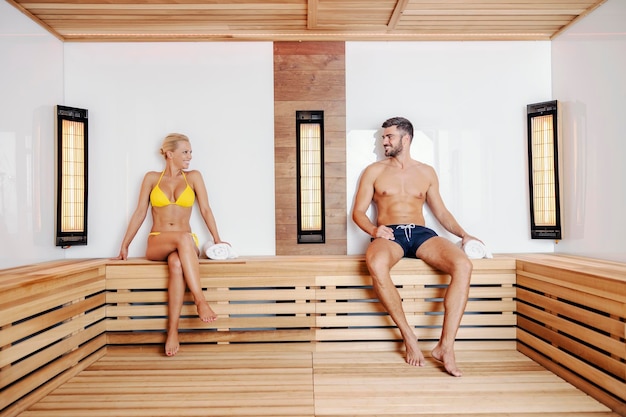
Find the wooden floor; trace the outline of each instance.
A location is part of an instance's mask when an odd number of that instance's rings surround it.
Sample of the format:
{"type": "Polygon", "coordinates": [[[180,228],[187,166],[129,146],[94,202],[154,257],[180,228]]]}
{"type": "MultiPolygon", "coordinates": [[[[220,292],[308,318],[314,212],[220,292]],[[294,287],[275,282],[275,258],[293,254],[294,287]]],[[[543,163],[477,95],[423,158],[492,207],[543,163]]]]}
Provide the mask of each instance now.
{"type": "Polygon", "coordinates": [[[106,355],[23,413],[21,417],[176,416],[388,416],[515,416],[539,416],[584,417],[617,416],[604,406],[516,351],[457,351],[457,360],[464,373],[462,378],[449,377],[437,362],[430,358],[425,368],[416,368],[405,364],[401,352],[304,352],[274,350],[253,352],[224,345],[202,346],[185,345],[176,357],[166,358],[157,347],[109,347],[106,355]]]}

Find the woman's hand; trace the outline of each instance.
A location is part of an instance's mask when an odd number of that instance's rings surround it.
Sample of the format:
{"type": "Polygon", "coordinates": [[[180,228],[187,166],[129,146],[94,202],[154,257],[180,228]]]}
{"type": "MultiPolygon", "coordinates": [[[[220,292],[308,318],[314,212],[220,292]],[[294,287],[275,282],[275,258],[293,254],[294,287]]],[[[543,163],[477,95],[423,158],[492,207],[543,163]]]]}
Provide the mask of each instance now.
{"type": "Polygon", "coordinates": [[[124,248],[122,250],[121,248],[119,255],[116,257],[111,259],[116,260],[127,260],[128,254],[128,249],[124,248]]]}

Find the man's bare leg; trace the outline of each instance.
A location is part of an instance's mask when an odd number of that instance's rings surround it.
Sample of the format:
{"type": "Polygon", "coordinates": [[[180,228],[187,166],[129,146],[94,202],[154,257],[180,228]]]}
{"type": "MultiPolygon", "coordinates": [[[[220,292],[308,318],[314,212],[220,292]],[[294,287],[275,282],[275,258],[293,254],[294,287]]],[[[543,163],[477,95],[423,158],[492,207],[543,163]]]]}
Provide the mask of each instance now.
{"type": "Polygon", "coordinates": [[[425,366],[425,359],[421,351],[418,346],[418,340],[412,328],[408,323],[405,313],[402,306],[402,300],[397,289],[391,279],[390,272],[391,267],[397,263],[403,256],[403,252],[400,246],[385,239],[380,238],[374,240],[370,245],[366,253],[366,262],[372,278],[373,285],[379,300],[396,324],[400,331],[405,344],[406,354],[406,362],[411,365],[416,366],[425,366]]]}
{"type": "Polygon", "coordinates": [[[182,268],[177,251],[170,253],[167,260],[168,264],[169,275],[168,282],[168,323],[167,338],[165,346],[165,352],[167,356],[173,356],[177,354],[180,348],[178,333],[179,322],[184,299],[185,290],[186,286],[184,281],[182,268]]]}
{"type": "Polygon", "coordinates": [[[443,363],[446,370],[452,376],[462,376],[461,370],[457,367],[454,350],[454,343],[467,302],[473,265],[461,249],[443,237],[435,237],[426,241],[417,251],[417,256],[431,266],[451,275],[451,280],[444,298],[444,321],[440,340],[431,352],[433,358],[443,363]]]}

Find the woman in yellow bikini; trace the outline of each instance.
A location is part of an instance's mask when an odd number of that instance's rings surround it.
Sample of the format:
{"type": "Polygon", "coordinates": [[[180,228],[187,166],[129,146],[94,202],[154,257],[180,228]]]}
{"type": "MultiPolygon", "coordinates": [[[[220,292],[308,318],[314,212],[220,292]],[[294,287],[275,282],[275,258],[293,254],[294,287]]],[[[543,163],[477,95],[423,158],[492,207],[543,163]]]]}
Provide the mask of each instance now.
{"type": "Polygon", "coordinates": [[[217,316],[206,301],[200,284],[199,263],[199,246],[197,236],[191,232],[190,219],[194,202],[197,202],[201,215],[215,243],[222,243],[217,228],[215,219],[209,204],[207,192],[201,173],[197,170],[183,171],[189,168],[192,152],[189,140],[185,135],[175,133],[167,135],[160,150],[167,164],[162,172],[147,172],[142,183],[137,207],[132,216],[121,245],[120,253],[116,259],[127,259],[129,246],[146,217],[148,208],[152,206],[153,225],[147,242],[146,259],[160,261],[167,260],[169,269],[168,298],[168,330],[164,353],[169,356],[175,355],[179,350],[178,327],[186,286],[192,293],[199,317],[204,322],[216,321],[217,316]]]}

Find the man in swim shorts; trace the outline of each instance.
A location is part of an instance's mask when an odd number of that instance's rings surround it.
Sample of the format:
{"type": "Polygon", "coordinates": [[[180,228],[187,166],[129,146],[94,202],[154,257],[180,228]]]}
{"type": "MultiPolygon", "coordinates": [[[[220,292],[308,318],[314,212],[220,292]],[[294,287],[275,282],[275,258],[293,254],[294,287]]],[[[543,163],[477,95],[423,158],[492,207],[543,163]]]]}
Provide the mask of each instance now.
{"type": "Polygon", "coordinates": [[[435,268],[450,275],[451,279],[444,300],[444,321],[440,339],[431,352],[433,358],[443,363],[446,370],[451,376],[461,376],[462,372],[456,365],[454,342],[467,301],[473,264],[460,248],[447,239],[439,236],[425,225],[423,206],[427,202],[434,216],[446,230],[462,239],[463,244],[475,238],[466,233],[446,207],[440,195],[437,175],[432,167],[411,158],[410,147],[413,135],[413,127],[410,121],[401,117],[395,117],[383,122],[383,143],[386,159],[371,164],[363,172],[358,184],[352,214],[353,221],[364,231],[370,235],[372,240],[366,252],[366,261],[374,287],[379,299],[400,330],[405,346],[407,363],[416,366],[425,366],[425,359],[419,348],[414,330],[408,323],[402,305],[402,299],[391,278],[390,269],[403,257],[418,258],[435,268]],[[377,207],[377,218],[374,223],[368,216],[367,211],[372,203],[377,207]]]}

